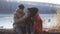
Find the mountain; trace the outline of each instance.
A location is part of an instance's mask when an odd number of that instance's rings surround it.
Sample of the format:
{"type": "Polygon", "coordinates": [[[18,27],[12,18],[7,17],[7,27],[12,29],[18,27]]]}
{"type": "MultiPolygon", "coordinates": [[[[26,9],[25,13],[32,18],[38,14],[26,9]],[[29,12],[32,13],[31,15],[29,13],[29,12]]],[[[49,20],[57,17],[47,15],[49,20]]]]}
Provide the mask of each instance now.
{"type": "Polygon", "coordinates": [[[17,3],[19,2],[10,2],[4,1],[0,1],[0,14],[13,14],[14,13],[16,8],[17,8],[19,4],[24,4],[25,8],[31,7],[34,6],[32,7],[37,7],[39,10],[40,14],[55,14],[57,9],[55,6],[55,4],[46,3],[34,2],[28,2],[24,1],[17,3]],[[51,4],[52,6],[53,7],[50,6],[51,4]],[[48,5],[48,6],[47,7],[47,5],[48,5]]]}

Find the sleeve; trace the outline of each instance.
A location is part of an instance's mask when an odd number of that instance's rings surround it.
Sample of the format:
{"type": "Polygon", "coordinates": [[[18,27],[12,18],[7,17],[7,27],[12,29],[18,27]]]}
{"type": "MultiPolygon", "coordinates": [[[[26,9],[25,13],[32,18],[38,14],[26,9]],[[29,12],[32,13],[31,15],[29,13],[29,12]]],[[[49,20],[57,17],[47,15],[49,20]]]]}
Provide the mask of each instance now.
{"type": "Polygon", "coordinates": [[[16,17],[18,17],[15,13],[13,17],[14,22],[15,22],[19,19],[16,17]]]}
{"type": "Polygon", "coordinates": [[[15,23],[18,19],[18,14],[17,16],[18,12],[17,14],[18,9],[16,9],[16,11],[14,13],[13,19],[15,23]]]}
{"type": "Polygon", "coordinates": [[[30,16],[27,12],[26,14],[17,20],[15,21],[18,22],[23,22],[27,20],[30,16]]]}

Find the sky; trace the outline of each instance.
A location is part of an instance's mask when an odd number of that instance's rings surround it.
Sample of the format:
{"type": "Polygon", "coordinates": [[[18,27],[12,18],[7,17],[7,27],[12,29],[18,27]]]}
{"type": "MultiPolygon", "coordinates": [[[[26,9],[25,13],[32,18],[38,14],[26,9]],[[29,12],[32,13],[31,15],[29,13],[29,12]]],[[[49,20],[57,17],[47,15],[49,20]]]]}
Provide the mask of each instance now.
{"type": "Polygon", "coordinates": [[[28,1],[35,2],[39,2],[50,3],[56,4],[60,4],[60,0],[6,0],[9,1],[18,1],[16,2],[24,1],[28,1]]]}

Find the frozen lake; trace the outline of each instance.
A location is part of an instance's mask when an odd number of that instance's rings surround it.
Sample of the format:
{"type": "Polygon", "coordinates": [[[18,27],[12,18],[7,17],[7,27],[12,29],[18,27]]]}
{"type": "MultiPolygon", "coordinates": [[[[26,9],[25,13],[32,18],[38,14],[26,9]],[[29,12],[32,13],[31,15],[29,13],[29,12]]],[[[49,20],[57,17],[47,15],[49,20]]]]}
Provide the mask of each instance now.
{"type": "MultiPolygon", "coordinates": [[[[45,28],[49,28],[57,25],[56,22],[56,14],[40,14],[41,19],[42,17],[43,23],[43,27],[45,28]],[[47,20],[51,19],[50,20],[50,21],[47,20]]],[[[13,15],[11,14],[0,14],[0,26],[4,26],[2,27],[4,28],[12,28],[13,26],[12,27],[13,21],[13,15]]],[[[0,28],[1,28],[1,27],[0,27],[0,28]]]]}

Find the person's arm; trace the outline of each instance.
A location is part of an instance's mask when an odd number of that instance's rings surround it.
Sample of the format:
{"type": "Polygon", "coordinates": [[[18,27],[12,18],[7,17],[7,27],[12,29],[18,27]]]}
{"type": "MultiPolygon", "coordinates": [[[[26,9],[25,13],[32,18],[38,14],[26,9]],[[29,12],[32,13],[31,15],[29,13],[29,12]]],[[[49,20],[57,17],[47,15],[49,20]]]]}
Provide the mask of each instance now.
{"type": "Polygon", "coordinates": [[[25,14],[24,16],[15,21],[15,22],[19,23],[17,22],[23,22],[31,16],[29,14],[25,14]]]}
{"type": "Polygon", "coordinates": [[[19,8],[17,8],[14,14],[13,20],[14,20],[15,23],[17,21],[20,14],[17,12],[19,12],[19,8]]]}
{"type": "Polygon", "coordinates": [[[14,17],[13,18],[15,23],[18,19],[18,15],[16,14],[14,14],[14,17]]]}

